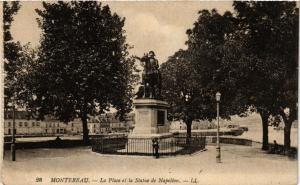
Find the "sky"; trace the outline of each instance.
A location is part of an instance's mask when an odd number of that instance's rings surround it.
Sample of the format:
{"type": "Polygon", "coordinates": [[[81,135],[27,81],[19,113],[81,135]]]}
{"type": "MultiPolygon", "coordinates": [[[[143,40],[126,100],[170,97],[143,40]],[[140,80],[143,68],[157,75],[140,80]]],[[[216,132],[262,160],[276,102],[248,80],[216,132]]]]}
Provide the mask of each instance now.
{"type": "MultiPolygon", "coordinates": [[[[160,63],[165,62],[169,56],[173,55],[177,50],[186,48],[185,42],[187,39],[186,30],[193,27],[193,23],[197,20],[199,10],[206,9],[217,9],[219,13],[223,13],[227,10],[232,10],[232,1],[184,1],[158,1],[154,2],[138,1],[129,1],[131,2],[117,1],[112,2],[106,1],[102,4],[104,5],[108,4],[112,11],[123,17],[126,19],[124,29],[126,30],[127,42],[135,48],[130,50],[130,54],[140,56],[152,50],[155,52],[156,56],[160,63]]],[[[30,42],[33,48],[39,45],[41,31],[38,27],[36,19],[38,16],[35,11],[36,8],[41,9],[43,3],[35,1],[21,2],[21,8],[14,19],[11,30],[14,40],[19,41],[23,44],[30,42]]]]}

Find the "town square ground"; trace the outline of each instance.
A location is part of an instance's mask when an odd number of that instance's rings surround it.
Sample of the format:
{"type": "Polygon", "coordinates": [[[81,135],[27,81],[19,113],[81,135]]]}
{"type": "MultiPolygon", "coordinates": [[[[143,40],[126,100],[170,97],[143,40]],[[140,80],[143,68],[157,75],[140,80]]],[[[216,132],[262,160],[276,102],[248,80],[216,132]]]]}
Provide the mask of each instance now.
{"type": "Polygon", "coordinates": [[[17,151],[17,162],[10,161],[10,155],[9,150],[5,152],[4,160],[2,170],[2,178],[5,185],[33,185],[38,184],[42,185],[55,184],[134,184],[195,184],[216,185],[220,184],[224,185],[229,184],[237,185],[242,184],[254,185],[259,184],[282,184],[286,185],[291,184],[297,184],[297,160],[289,158],[285,156],[271,154],[267,154],[260,150],[259,146],[251,146],[228,145],[222,144],[222,163],[217,164],[215,157],[215,146],[209,145],[206,151],[196,153],[189,155],[166,156],[156,159],[152,157],[146,156],[110,155],[99,154],[92,152],[90,147],[80,147],[68,149],[30,149],[17,151]]]}

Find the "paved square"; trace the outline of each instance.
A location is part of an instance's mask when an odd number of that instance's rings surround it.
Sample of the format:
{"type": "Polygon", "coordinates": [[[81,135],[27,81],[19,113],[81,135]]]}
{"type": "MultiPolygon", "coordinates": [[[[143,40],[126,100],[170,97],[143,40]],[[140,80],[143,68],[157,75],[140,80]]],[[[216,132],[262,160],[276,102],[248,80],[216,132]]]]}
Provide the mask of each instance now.
{"type": "Polygon", "coordinates": [[[190,155],[182,155],[166,157],[155,159],[151,157],[143,156],[105,155],[92,152],[89,147],[81,147],[69,149],[44,149],[22,150],[17,151],[17,162],[10,162],[9,150],[5,154],[5,158],[3,166],[3,176],[5,185],[33,185],[38,184],[42,185],[55,184],[142,184],[210,184],[214,185],[221,184],[279,184],[296,184],[297,180],[297,160],[289,158],[285,156],[265,154],[257,147],[253,147],[233,145],[221,145],[222,149],[222,164],[216,164],[215,159],[215,146],[207,146],[207,151],[197,153],[190,155]],[[81,178],[78,183],[72,183],[69,178],[81,178]],[[88,183],[84,183],[82,178],[88,178],[88,183]],[[35,182],[40,180],[43,182],[35,182]]]}

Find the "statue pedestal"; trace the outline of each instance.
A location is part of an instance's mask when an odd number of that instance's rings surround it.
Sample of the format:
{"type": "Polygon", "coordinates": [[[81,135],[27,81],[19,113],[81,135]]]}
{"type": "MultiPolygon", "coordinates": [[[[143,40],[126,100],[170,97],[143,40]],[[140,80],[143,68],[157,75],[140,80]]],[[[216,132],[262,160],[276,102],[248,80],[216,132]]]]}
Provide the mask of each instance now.
{"type": "Polygon", "coordinates": [[[152,140],[157,138],[161,146],[159,150],[167,150],[174,146],[171,144],[169,145],[165,143],[173,143],[175,140],[172,133],[169,132],[170,123],[167,120],[167,110],[169,107],[168,103],[164,101],[153,99],[146,99],[136,99],[132,102],[135,107],[135,127],[132,133],[128,135],[127,150],[131,153],[152,153],[152,140]]]}
{"type": "Polygon", "coordinates": [[[167,120],[167,110],[169,106],[167,102],[153,99],[137,99],[133,101],[133,105],[135,106],[135,127],[132,134],[135,135],[144,135],[164,133],[168,133],[169,131],[169,124],[167,120]]]}

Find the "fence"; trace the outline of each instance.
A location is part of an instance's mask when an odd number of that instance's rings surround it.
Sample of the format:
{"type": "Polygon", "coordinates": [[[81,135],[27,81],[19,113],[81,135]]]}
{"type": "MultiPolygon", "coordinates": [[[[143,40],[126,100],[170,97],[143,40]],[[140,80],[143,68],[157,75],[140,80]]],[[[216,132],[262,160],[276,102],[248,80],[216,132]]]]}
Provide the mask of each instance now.
{"type": "MultiPolygon", "coordinates": [[[[113,154],[134,155],[153,155],[154,153],[153,141],[151,139],[139,138],[129,138],[125,136],[123,137],[108,137],[96,138],[92,140],[92,151],[107,154],[113,154]]],[[[192,137],[189,144],[186,143],[186,137],[173,137],[171,138],[162,138],[158,139],[158,151],[159,155],[169,155],[182,154],[191,153],[199,150],[203,150],[205,147],[205,137],[192,137]]]]}

